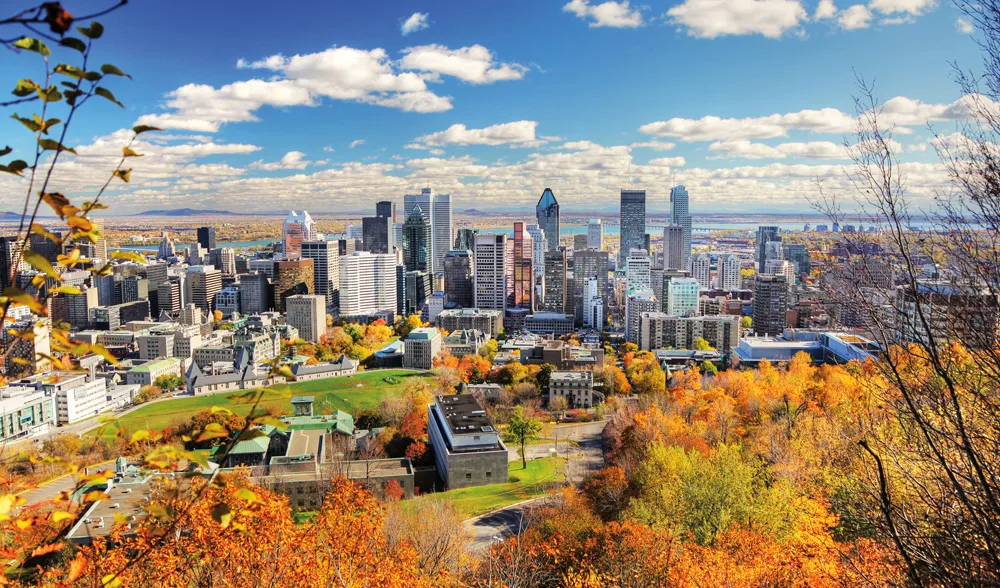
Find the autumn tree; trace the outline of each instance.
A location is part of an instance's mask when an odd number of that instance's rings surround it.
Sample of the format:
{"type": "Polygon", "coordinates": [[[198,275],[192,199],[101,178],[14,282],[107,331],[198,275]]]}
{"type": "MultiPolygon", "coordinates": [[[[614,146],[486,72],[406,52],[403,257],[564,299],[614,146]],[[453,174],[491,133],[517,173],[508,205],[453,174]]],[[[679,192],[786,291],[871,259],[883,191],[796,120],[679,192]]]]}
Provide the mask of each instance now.
{"type": "Polygon", "coordinates": [[[505,441],[519,445],[522,459],[522,466],[526,470],[526,458],[525,447],[528,442],[539,438],[541,431],[541,423],[535,418],[526,415],[523,407],[517,406],[513,411],[503,435],[505,441]]]}

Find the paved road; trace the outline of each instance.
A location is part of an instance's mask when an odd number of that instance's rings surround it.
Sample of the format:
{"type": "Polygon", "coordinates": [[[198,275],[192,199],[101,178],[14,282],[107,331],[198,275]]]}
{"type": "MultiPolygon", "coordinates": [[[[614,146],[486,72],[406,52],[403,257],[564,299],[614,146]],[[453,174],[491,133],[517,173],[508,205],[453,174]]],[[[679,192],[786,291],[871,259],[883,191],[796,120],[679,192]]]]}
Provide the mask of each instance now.
{"type": "Polygon", "coordinates": [[[541,497],[505,507],[504,508],[464,522],[472,537],[469,547],[469,551],[479,551],[488,547],[499,538],[518,534],[526,528],[525,516],[528,509],[541,503],[546,497],[541,497]]]}

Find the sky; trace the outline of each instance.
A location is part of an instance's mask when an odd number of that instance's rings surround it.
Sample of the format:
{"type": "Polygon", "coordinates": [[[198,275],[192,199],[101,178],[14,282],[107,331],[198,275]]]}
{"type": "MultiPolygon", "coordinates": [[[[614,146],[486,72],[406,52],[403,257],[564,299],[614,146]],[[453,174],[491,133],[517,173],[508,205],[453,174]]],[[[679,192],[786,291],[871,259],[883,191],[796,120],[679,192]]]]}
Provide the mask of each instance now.
{"type": "MultiPolygon", "coordinates": [[[[819,189],[850,198],[847,149],[855,126],[856,76],[873,81],[913,198],[928,199],[949,187],[934,147],[950,142],[968,116],[967,102],[954,82],[953,63],[974,71],[982,62],[970,24],[952,4],[923,0],[877,0],[854,4],[846,0],[653,0],[646,3],[572,1],[443,2],[173,1],[136,2],[100,19],[107,29],[93,50],[96,63],[113,63],[133,77],[109,79],[108,87],[125,107],[101,100],[89,102],[74,120],[66,143],[78,151],[59,164],[52,186],[76,199],[91,199],[115,166],[135,124],[160,126],[164,132],[143,134],[132,148],[145,157],[129,159],[131,182],[113,182],[105,197],[113,215],[184,207],[242,212],[305,209],[315,212],[373,212],[376,200],[395,199],[424,187],[451,194],[455,210],[530,211],[545,187],[552,187],[565,213],[617,210],[620,188],[646,189],[649,210],[666,211],[670,186],[686,184],[693,213],[805,213],[819,189]]],[[[34,138],[6,113],[0,120],[0,142],[16,148],[10,159],[34,157],[34,138]]],[[[9,84],[24,76],[39,79],[40,57],[8,52],[0,58],[9,84]]],[[[24,179],[0,177],[0,210],[20,210],[28,186],[24,179]]],[[[95,1],[63,2],[72,13],[93,10],[95,1]]],[[[58,48],[53,57],[73,64],[74,51],[58,48]]],[[[3,109],[26,117],[33,111],[30,104],[3,109]]]]}

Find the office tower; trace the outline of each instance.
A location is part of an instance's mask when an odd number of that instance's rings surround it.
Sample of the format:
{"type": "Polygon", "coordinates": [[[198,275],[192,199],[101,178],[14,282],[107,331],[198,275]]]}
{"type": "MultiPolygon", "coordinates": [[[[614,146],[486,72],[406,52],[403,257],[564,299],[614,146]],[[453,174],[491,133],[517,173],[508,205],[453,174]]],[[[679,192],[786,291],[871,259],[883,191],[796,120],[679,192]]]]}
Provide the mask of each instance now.
{"type": "Polygon", "coordinates": [[[408,272],[417,271],[432,272],[433,266],[433,238],[432,227],[427,216],[418,204],[409,210],[403,229],[403,262],[408,272]]]}
{"type": "Polygon", "coordinates": [[[603,226],[601,219],[592,219],[588,221],[587,228],[587,248],[602,249],[603,247],[603,239],[604,235],[603,226]]]}
{"type": "Polygon", "coordinates": [[[683,230],[682,259],[682,264],[678,267],[686,267],[690,256],[692,239],[692,224],[691,217],[689,213],[689,195],[684,185],[679,185],[671,189],[670,197],[672,224],[681,226],[683,230]]]}
{"type": "Polygon", "coordinates": [[[405,274],[405,290],[404,294],[405,298],[404,315],[410,315],[415,314],[421,311],[428,297],[433,293],[432,276],[426,271],[407,271],[405,274]]]}
{"type": "Polygon", "coordinates": [[[419,206],[429,221],[433,237],[430,248],[433,261],[433,269],[428,268],[429,273],[435,273],[443,271],[443,262],[445,254],[452,249],[453,233],[452,205],[450,195],[434,193],[430,188],[424,188],[420,194],[412,194],[404,195],[404,218],[408,219],[414,207],[419,206]]]}
{"type": "Polygon", "coordinates": [[[347,239],[359,240],[363,240],[363,224],[350,224],[345,226],[345,235],[347,239]]]}
{"type": "Polygon", "coordinates": [[[506,309],[507,279],[506,235],[498,234],[483,234],[475,236],[474,253],[475,272],[474,279],[475,288],[474,295],[476,308],[493,309],[502,311],[506,309]]]}
{"type": "Polygon", "coordinates": [[[753,332],[758,335],[778,335],[782,333],[786,325],[786,312],[788,305],[788,292],[786,276],[780,275],[770,275],[762,274],[756,276],[754,292],[752,319],[753,332]]]}
{"type": "Polygon", "coordinates": [[[340,259],[340,315],[345,316],[359,316],[387,310],[397,312],[397,275],[396,256],[389,254],[373,254],[369,252],[357,251],[340,259]]]}
{"type": "Polygon", "coordinates": [[[464,250],[473,251],[475,246],[475,236],[479,233],[478,229],[470,228],[460,228],[458,230],[455,242],[455,250],[464,250]]]}
{"type": "Polygon", "coordinates": [[[301,246],[301,259],[312,259],[314,280],[313,287],[313,294],[322,295],[326,298],[327,306],[332,306],[336,301],[336,292],[339,287],[339,250],[337,242],[323,240],[303,242],[301,246]]]}
{"type": "Polygon", "coordinates": [[[667,299],[664,312],[672,316],[694,316],[698,314],[701,285],[696,279],[689,277],[672,277],[666,282],[665,293],[667,299]]]}
{"type": "MultiPolygon", "coordinates": [[[[338,255],[342,256],[349,255],[358,250],[363,250],[363,240],[361,249],[357,249],[357,241],[353,239],[339,239],[332,242],[337,244],[338,255]]],[[[401,235],[399,242],[402,243],[401,235]]]]}
{"type": "Polygon", "coordinates": [[[632,250],[629,256],[626,260],[625,270],[626,280],[626,290],[640,290],[651,289],[651,260],[644,250],[632,250]]]}
{"type": "Polygon", "coordinates": [[[374,253],[385,254],[391,253],[394,245],[393,236],[392,217],[376,216],[374,217],[364,217],[362,220],[362,226],[364,250],[374,253]]]}
{"type": "Polygon", "coordinates": [[[209,251],[216,249],[216,231],[214,227],[201,227],[197,229],[197,242],[205,249],[209,251]]]}
{"type": "Polygon", "coordinates": [[[12,276],[21,272],[24,270],[24,263],[21,255],[22,243],[15,237],[2,237],[0,240],[0,291],[12,285],[13,281],[12,276]],[[15,259],[17,262],[15,266],[15,259]]]}
{"type": "Polygon", "coordinates": [[[137,276],[129,276],[117,281],[116,288],[115,304],[123,304],[149,298],[149,283],[147,279],[137,276]]]}
{"type": "Polygon", "coordinates": [[[149,263],[142,269],[149,282],[149,290],[151,292],[158,288],[160,284],[168,280],[169,275],[168,264],[164,263],[149,263]]]}
{"type": "Polygon", "coordinates": [[[113,275],[107,275],[103,276],[94,276],[93,283],[98,292],[98,302],[100,306],[109,306],[120,302],[115,300],[116,284],[116,277],[113,275]]]}
{"type": "Polygon", "coordinates": [[[687,267],[684,256],[684,236],[683,227],[679,225],[666,225],[663,230],[663,261],[665,269],[683,269],[687,267]]]}
{"type": "Polygon", "coordinates": [[[794,267],[794,271],[796,276],[804,274],[809,274],[811,270],[811,264],[810,253],[804,244],[789,244],[785,243],[782,248],[784,255],[784,259],[792,263],[794,267]]]}
{"type": "Polygon", "coordinates": [[[598,281],[599,295],[603,303],[602,318],[601,322],[602,326],[608,311],[608,300],[606,296],[608,289],[609,256],[607,251],[594,249],[587,249],[573,252],[573,303],[574,313],[582,323],[584,312],[584,287],[587,280],[591,277],[596,277],[598,281]]]}
{"type": "Polygon", "coordinates": [[[568,270],[567,252],[563,246],[553,251],[546,251],[543,259],[544,275],[543,306],[545,311],[567,313],[567,299],[568,291],[566,282],[568,270]]]}
{"type": "Polygon", "coordinates": [[[176,256],[176,249],[174,243],[169,237],[168,233],[164,232],[158,248],[157,258],[160,259],[165,260],[176,256]]]}
{"type": "Polygon", "coordinates": [[[230,317],[235,313],[240,313],[240,290],[235,287],[226,287],[216,293],[214,302],[215,310],[221,312],[223,317],[230,317]]]}
{"type": "Polygon", "coordinates": [[[271,259],[255,259],[249,261],[249,270],[252,274],[253,272],[262,273],[272,280],[274,277],[274,261],[271,259]]]}
{"type": "Polygon", "coordinates": [[[403,223],[393,223],[392,228],[392,243],[395,249],[400,250],[402,249],[403,237],[403,223]]]}
{"type": "Polygon", "coordinates": [[[157,289],[158,313],[157,317],[164,312],[171,316],[175,316],[181,311],[182,305],[182,289],[180,280],[173,279],[161,283],[157,289]]]}
{"type": "MultiPolygon", "coordinates": [[[[59,243],[52,240],[46,235],[32,233],[29,235],[28,248],[39,254],[52,263],[56,262],[58,255],[62,252],[59,243]]],[[[61,239],[62,237],[60,232],[54,232],[56,238],[61,239]]]]}
{"type": "Polygon", "coordinates": [[[209,262],[207,251],[199,243],[195,243],[188,246],[188,263],[191,265],[203,265],[209,262]]]}
{"type": "Polygon", "coordinates": [[[508,279],[508,296],[507,307],[534,310],[534,299],[533,240],[526,230],[523,222],[515,222],[513,238],[507,242],[507,254],[510,261],[508,265],[509,272],[508,279]]]}
{"type": "Polygon", "coordinates": [[[312,343],[317,343],[326,331],[326,297],[319,295],[294,295],[286,298],[286,323],[298,330],[300,338],[312,343]]]}
{"type": "Polygon", "coordinates": [[[316,240],[318,238],[315,222],[306,210],[298,211],[290,211],[284,222],[282,239],[284,255],[285,259],[295,259],[299,257],[301,253],[301,244],[306,241],[316,240]]]}
{"type": "Polygon", "coordinates": [[[269,311],[273,304],[273,297],[271,293],[271,285],[267,275],[260,273],[241,274],[239,283],[240,293],[240,312],[246,315],[258,314],[269,311]]]}
{"type": "Polygon", "coordinates": [[[719,288],[729,291],[739,289],[741,278],[741,264],[740,260],[735,254],[729,253],[720,257],[718,263],[717,284],[719,288]]]}
{"type": "Polygon", "coordinates": [[[315,276],[315,264],[314,259],[300,259],[274,262],[273,295],[273,309],[279,312],[285,312],[285,300],[290,296],[302,294],[314,294],[315,276]]]}
{"type": "Polygon", "coordinates": [[[528,225],[526,230],[532,239],[533,245],[533,264],[535,271],[537,277],[541,277],[544,272],[544,253],[548,251],[546,235],[544,231],[537,225],[528,225]]]}
{"type": "Polygon", "coordinates": [[[706,253],[702,252],[694,256],[689,259],[690,271],[692,277],[697,280],[703,289],[708,290],[712,288],[711,275],[711,257],[706,253]]]}
{"type": "Polygon", "coordinates": [[[646,195],[644,190],[622,190],[620,196],[620,245],[617,268],[625,267],[625,263],[630,251],[634,249],[643,249],[645,244],[646,220],[646,195]]]}
{"type": "Polygon", "coordinates": [[[547,248],[550,252],[554,250],[559,246],[560,232],[560,224],[559,205],[551,189],[545,188],[536,205],[536,214],[537,224],[544,233],[548,240],[547,248]]]}
{"type": "Polygon", "coordinates": [[[639,338],[641,323],[641,315],[645,312],[656,312],[660,305],[650,289],[634,291],[628,291],[626,297],[626,306],[625,337],[628,342],[635,343],[639,343],[639,338]]]}
{"type": "Polygon", "coordinates": [[[604,302],[601,288],[597,277],[590,277],[584,282],[583,313],[583,318],[582,322],[584,327],[601,330],[604,325],[605,316],[604,311],[604,302]]]}
{"type": "Polygon", "coordinates": [[[389,219],[389,225],[395,222],[396,212],[396,206],[394,202],[388,201],[380,201],[376,203],[376,216],[389,219]]]}
{"type": "Polygon", "coordinates": [[[209,258],[212,264],[224,274],[231,276],[236,274],[236,258],[235,249],[226,247],[210,250],[209,258]]]}
{"type": "Polygon", "coordinates": [[[588,248],[588,241],[589,237],[584,234],[577,234],[573,236],[573,250],[575,251],[584,250],[588,248]]]}
{"type": "Polygon", "coordinates": [[[405,266],[401,264],[397,264],[395,267],[396,283],[396,314],[405,317],[406,315],[406,273],[405,266]]]}
{"type": "Polygon", "coordinates": [[[200,310],[209,314],[213,309],[215,294],[222,289],[222,273],[217,269],[210,266],[198,265],[187,268],[186,277],[187,299],[188,303],[193,304],[200,310]]]}
{"type": "Polygon", "coordinates": [[[95,243],[92,244],[92,257],[93,263],[97,266],[107,263],[110,259],[108,249],[108,241],[105,235],[105,219],[101,218],[90,218],[94,230],[100,234],[95,243]]]}
{"type": "Polygon", "coordinates": [[[789,288],[795,281],[795,271],[792,263],[781,259],[768,259],[765,268],[764,274],[773,275],[781,275],[785,277],[789,288]]]}
{"type": "Polygon", "coordinates": [[[454,250],[446,253],[444,265],[444,290],[452,302],[463,308],[471,308],[474,304],[474,267],[472,253],[467,250],[454,250]]]}
{"type": "Polygon", "coordinates": [[[90,324],[91,310],[99,306],[97,289],[80,285],[80,294],[61,293],[51,296],[51,317],[54,322],[67,322],[72,328],[81,329],[87,329],[90,324]]]}
{"type": "Polygon", "coordinates": [[[767,243],[781,241],[780,230],[778,226],[758,226],[756,247],[757,251],[758,273],[764,273],[767,259],[767,243]]]}

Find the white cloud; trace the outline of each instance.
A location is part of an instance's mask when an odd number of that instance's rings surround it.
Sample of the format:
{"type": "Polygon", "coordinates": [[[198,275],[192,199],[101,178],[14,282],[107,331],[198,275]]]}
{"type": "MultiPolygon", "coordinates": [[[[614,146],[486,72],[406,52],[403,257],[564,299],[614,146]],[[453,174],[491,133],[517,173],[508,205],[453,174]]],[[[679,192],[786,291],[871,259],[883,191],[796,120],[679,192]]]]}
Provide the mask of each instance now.
{"type": "Polygon", "coordinates": [[[962,17],[958,17],[955,24],[956,28],[960,33],[965,34],[972,34],[975,30],[973,26],[966,18],[962,17]]]}
{"type": "Polygon", "coordinates": [[[588,140],[581,140],[579,141],[575,141],[567,142],[560,146],[561,149],[572,150],[578,151],[599,148],[603,146],[588,140]]]}
{"type": "Polygon", "coordinates": [[[523,78],[528,68],[516,63],[501,63],[494,60],[494,56],[487,48],[480,45],[451,49],[441,45],[432,44],[407,48],[403,50],[404,56],[400,62],[401,69],[420,71],[432,74],[431,81],[437,81],[434,76],[443,74],[476,84],[486,84],[498,81],[519,79],[523,78]]]}
{"type": "Polygon", "coordinates": [[[686,0],[667,11],[667,15],[672,23],[685,30],[690,36],[706,38],[716,38],[721,36],[759,34],[769,38],[779,38],[787,32],[798,28],[802,22],[808,21],[808,13],[798,0],[686,0]]]}
{"type": "Polygon", "coordinates": [[[829,141],[797,142],[785,143],[773,146],[760,143],[755,143],[745,139],[714,142],[709,147],[709,151],[717,155],[717,158],[772,159],[782,159],[788,157],[797,157],[823,159],[846,159],[848,155],[846,150],[843,146],[829,141]]]}
{"type": "Polygon", "coordinates": [[[349,145],[349,148],[354,149],[354,148],[359,146],[365,144],[366,140],[364,139],[353,140],[349,145]]]}
{"type": "Polygon", "coordinates": [[[328,145],[323,147],[323,151],[326,152],[335,152],[335,150],[332,146],[328,145]]]}
{"type": "Polygon", "coordinates": [[[733,118],[724,119],[716,116],[706,116],[700,119],[690,119],[674,118],[667,121],[652,122],[641,126],[639,131],[644,134],[665,137],[674,137],[686,142],[733,139],[770,138],[785,136],[791,130],[806,130],[822,133],[840,133],[852,131],[855,123],[853,118],[836,109],[826,108],[819,110],[805,110],[793,113],[737,119],[733,118]]]}
{"type": "Polygon", "coordinates": [[[588,0],[572,0],[563,7],[563,11],[570,12],[583,19],[588,20],[590,27],[635,28],[643,25],[643,18],[641,12],[636,8],[632,8],[627,0],[619,2],[613,1],[607,1],[597,5],[591,5],[588,0]]]}
{"type": "Polygon", "coordinates": [[[261,159],[250,164],[249,168],[254,169],[268,171],[298,169],[304,169],[309,165],[315,162],[305,160],[306,154],[300,151],[290,151],[283,156],[278,162],[265,163],[261,159]]]}
{"type": "Polygon", "coordinates": [[[684,157],[680,156],[672,157],[658,158],[650,160],[646,165],[657,167],[682,167],[686,165],[686,161],[684,157]]]}
{"type": "Polygon", "coordinates": [[[837,9],[833,1],[834,0],[820,0],[814,14],[813,19],[817,21],[832,18],[836,15],[837,9]]]}
{"type": "Polygon", "coordinates": [[[868,7],[861,4],[856,4],[840,12],[837,18],[837,23],[840,28],[844,30],[854,30],[868,27],[872,18],[872,14],[868,7]]]}
{"type": "Polygon", "coordinates": [[[428,18],[429,14],[425,13],[415,12],[402,23],[401,28],[402,35],[405,36],[418,31],[426,29],[429,27],[428,18]]]}
{"type": "Polygon", "coordinates": [[[883,14],[891,14],[902,13],[914,16],[920,16],[937,5],[937,0],[872,0],[869,5],[870,8],[883,14]]]}
{"type": "Polygon", "coordinates": [[[648,141],[646,142],[636,142],[631,144],[630,147],[635,148],[648,148],[657,151],[665,151],[674,149],[677,145],[672,142],[648,141]]]}
{"type": "Polygon", "coordinates": [[[469,129],[463,124],[455,124],[444,130],[419,137],[414,141],[431,146],[456,145],[498,145],[509,144],[513,146],[534,146],[543,143],[540,139],[536,138],[536,130],[538,123],[534,121],[524,120],[493,125],[479,129],[469,129]]]}

